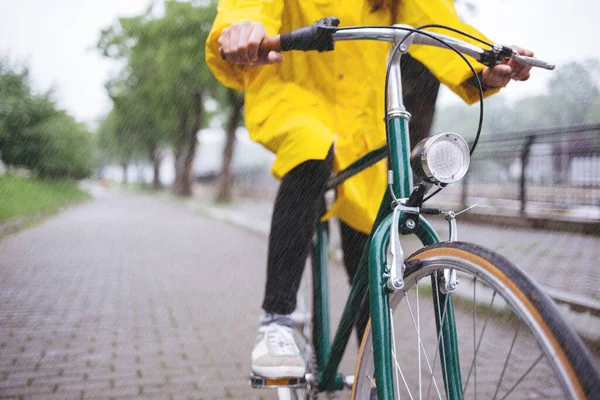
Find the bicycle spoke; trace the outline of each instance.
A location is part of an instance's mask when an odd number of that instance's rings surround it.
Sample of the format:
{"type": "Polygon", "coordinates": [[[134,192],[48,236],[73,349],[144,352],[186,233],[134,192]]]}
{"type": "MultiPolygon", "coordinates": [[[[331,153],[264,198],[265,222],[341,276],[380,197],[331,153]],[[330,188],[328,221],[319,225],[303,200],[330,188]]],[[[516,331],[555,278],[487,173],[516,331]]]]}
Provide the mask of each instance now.
{"type": "Polygon", "coordinates": [[[472,372],[477,359],[477,355],[479,351],[486,328],[488,323],[492,308],[497,292],[498,291],[494,291],[491,301],[488,307],[488,309],[484,323],[473,358],[465,384],[463,388],[463,394],[466,392],[470,378],[472,372]]]}
{"type": "Polygon", "coordinates": [[[525,373],[506,394],[501,400],[503,400],[507,398],[512,392],[524,379],[539,362],[543,357],[545,355],[542,353],[537,359],[529,368],[525,373]]]}
{"type": "MultiPolygon", "coordinates": [[[[392,354],[393,356],[396,368],[396,371],[399,372],[402,379],[407,390],[407,392],[411,400],[414,400],[410,391],[410,389],[399,364],[396,355],[396,351],[395,340],[393,340],[392,354]]],[[[395,337],[394,326],[393,328],[393,323],[391,323],[392,337],[395,337]]],[[[399,387],[399,383],[397,386],[398,388],[398,392],[400,391],[399,387]]],[[[390,314],[392,313],[392,309],[390,309],[390,314]]],[[[399,396],[400,399],[400,393],[398,396],[399,396]]]]}
{"type": "Polygon", "coordinates": [[[373,387],[377,387],[376,386],[375,380],[371,376],[367,374],[366,377],[367,375],[367,377],[370,381],[373,386],[373,387]]]}
{"type": "MultiPolygon", "coordinates": [[[[440,341],[442,350],[440,357],[443,357],[444,363],[444,367],[447,363],[447,359],[445,351],[445,345],[443,333],[444,325],[447,319],[446,315],[450,296],[446,294],[444,304],[444,309],[442,315],[440,323],[440,332],[438,336],[437,347],[439,350],[440,346],[440,341]]],[[[447,368],[443,368],[443,372],[445,377],[445,381],[448,382],[449,381],[448,376],[447,368]]],[[[439,303],[439,289],[438,291],[438,305],[439,303]]],[[[435,365],[435,359],[434,361],[434,367],[435,365]]]]}
{"type": "MultiPolygon", "coordinates": [[[[476,308],[477,300],[476,295],[477,277],[474,278],[473,309],[473,342],[474,358],[476,353],[476,308]]],[[[477,396],[477,366],[475,362],[474,367],[474,390],[475,400],[476,400],[477,396]]],[[[463,392],[464,394],[464,389],[463,392]]]]}
{"type": "MultiPolygon", "coordinates": [[[[443,344],[443,325],[446,319],[446,315],[448,303],[450,296],[446,296],[444,303],[444,308],[441,316],[439,322],[440,327],[437,339],[436,346],[436,351],[434,356],[433,369],[434,371],[439,352],[440,342],[443,344]]],[[[437,272],[435,275],[435,280],[436,284],[432,287],[436,294],[436,301],[438,310],[440,309],[439,292],[437,282],[437,272]]],[[[445,350],[445,346],[442,345],[442,351],[440,357],[443,357],[446,361],[445,350]]],[[[448,378],[446,369],[444,367],[443,372],[445,377],[445,381],[448,382],[448,378]]],[[[428,394],[427,398],[428,400],[431,392],[431,380],[428,390],[428,394]]],[[[433,371],[432,373],[432,381],[433,379],[433,371]]]]}
{"type": "Polygon", "coordinates": [[[421,353],[419,345],[421,342],[420,328],[419,297],[419,291],[419,286],[417,281],[416,294],[417,317],[417,331],[418,349],[417,347],[418,353],[418,376],[419,384],[418,382],[419,388],[419,399],[422,400],[422,384],[421,361],[421,353]]]}
{"type": "Polygon", "coordinates": [[[430,381],[430,386],[432,382],[439,396],[441,399],[441,395],[434,375],[433,370],[428,357],[425,350],[424,345],[421,339],[420,334],[420,329],[417,328],[408,297],[407,296],[405,291],[404,294],[413,325],[418,332],[419,338],[419,351],[423,350],[422,351],[429,371],[432,381],[430,381]]]}
{"type": "MultiPolygon", "coordinates": [[[[432,366],[430,385],[429,383],[427,399],[428,400],[431,393],[431,387],[432,383],[435,379],[434,374],[436,364],[440,346],[440,341],[443,341],[442,331],[441,329],[437,336],[436,345],[436,350],[434,354],[433,367],[432,366]]],[[[442,321],[445,320],[445,311],[446,307],[444,307],[444,311],[440,321],[440,325],[442,325],[442,321]]],[[[438,311],[439,309],[439,294],[436,294],[436,301],[438,305],[438,311]]],[[[438,388],[438,395],[440,399],[441,395],[438,388]]],[[[446,298],[447,303],[448,298],[446,298]]],[[[446,371],[441,371],[444,373],[446,371]]],[[[447,373],[446,376],[447,379],[447,373]]]]}
{"type": "Polygon", "coordinates": [[[516,341],[517,336],[522,325],[518,325],[517,329],[514,336],[506,359],[501,373],[497,387],[492,400],[495,400],[499,391],[501,384],[503,380],[506,369],[513,349],[516,341]]]}
{"type": "MultiPolygon", "coordinates": [[[[390,307],[390,320],[391,330],[392,338],[391,336],[392,344],[392,352],[396,365],[400,366],[399,365],[397,361],[396,354],[396,349],[394,329],[394,324],[392,312],[392,310],[390,307]]],[[[398,374],[398,368],[395,368],[396,386],[398,394],[398,399],[400,399],[400,384],[398,374]]]]}

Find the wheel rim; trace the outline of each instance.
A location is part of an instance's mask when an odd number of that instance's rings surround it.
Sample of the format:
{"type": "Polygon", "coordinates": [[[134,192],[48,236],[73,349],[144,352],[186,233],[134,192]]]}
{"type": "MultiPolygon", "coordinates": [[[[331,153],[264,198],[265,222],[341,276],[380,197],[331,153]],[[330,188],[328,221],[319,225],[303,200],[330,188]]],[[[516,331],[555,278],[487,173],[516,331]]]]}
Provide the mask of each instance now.
{"type": "MultiPolygon", "coordinates": [[[[523,299],[495,275],[473,263],[460,258],[441,256],[426,259],[417,270],[407,275],[405,290],[390,297],[390,308],[396,310],[391,317],[393,339],[391,352],[394,364],[394,392],[398,398],[428,399],[446,398],[440,360],[444,356],[439,350],[440,336],[435,333],[435,325],[431,325],[433,318],[432,291],[429,276],[441,272],[444,268],[453,267],[459,272],[459,290],[452,296],[455,301],[460,349],[461,370],[464,398],[498,399],[507,398],[576,398],[577,391],[568,379],[561,379],[569,373],[555,353],[556,344],[548,339],[547,332],[538,325],[539,321],[523,306],[523,299]],[[512,306],[512,313],[508,313],[508,305],[512,306]]],[[[374,390],[372,356],[367,356],[371,351],[371,334],[370,329],[363,345],[361,361],[357,373],[357,381],[354,398],[360,399],[371,398],[374,390]]],[[[447,305],[440,304],[440,310],[448,310],[447,305]]]]}

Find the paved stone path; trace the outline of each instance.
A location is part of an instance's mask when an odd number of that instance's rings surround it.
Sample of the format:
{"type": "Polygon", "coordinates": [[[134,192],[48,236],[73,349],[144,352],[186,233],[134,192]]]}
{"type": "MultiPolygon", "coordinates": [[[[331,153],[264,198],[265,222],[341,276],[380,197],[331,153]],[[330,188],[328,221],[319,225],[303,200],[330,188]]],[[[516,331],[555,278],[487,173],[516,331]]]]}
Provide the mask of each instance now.
{"type": "MultiPolygon", "coordinates": [[[[166,399],[273,399],[275,392],[250,390],[247,381],[249,362],[264,283],[266,248],[265,235],[242,230],[192,213],[180,204],[170,204],[147,197],[108,191],[89,203],[74,207],[39,225],[3,239],[0,243],[0,399],[113,399],[143,398],[166,399]]],[[[343,269],[333,266],[331,273],[332,320],[337,322],[347,288],[343,269]]],[[[496,233],[491,228],[489,235],[528,248],[522,241],[531,235],[524,233],[519,236],[496,233]]],[[[342,364],[342,372],[353,373],[353,350],[342,364]]],[[[597,254],[597,241],[582,245],[584,249],[592,245],[591,261],[597,254]]],[[[573,254],[579,251],[568,242],[565,250],[573,254]]],[[[540,249],[531,250],[531,261],[540,249]]]]}
{"type": "Polygon", "coordinates": [[[265,241],[263,237],[210,221],[175,207],[143,197],[109,193],[106,197],[74,208],[36,227],[5,238],[0,247],[0,399],[87,399],[132,398],[183,399],[272,398],[270,392],[252,391],[247,384],[250,351],[253,342],[264,281],[265,241]]]}

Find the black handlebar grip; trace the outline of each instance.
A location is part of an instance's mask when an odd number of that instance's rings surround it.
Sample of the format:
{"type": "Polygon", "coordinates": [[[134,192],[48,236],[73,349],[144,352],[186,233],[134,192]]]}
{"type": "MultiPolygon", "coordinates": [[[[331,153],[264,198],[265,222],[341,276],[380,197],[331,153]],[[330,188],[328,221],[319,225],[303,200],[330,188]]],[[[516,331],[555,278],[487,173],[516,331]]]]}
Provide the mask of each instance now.
{"type": "Polygon", "coordinates": [[[298,50],[307,51],[312,50],[316,50],[320,52],[326,51],[330,51],[334,49],[334,42],[332,36],[340,22],[339,18],[333,17],[327,17],[320,20],[309,26],[300,28],[280,35],[281,51],[298,50]]]}

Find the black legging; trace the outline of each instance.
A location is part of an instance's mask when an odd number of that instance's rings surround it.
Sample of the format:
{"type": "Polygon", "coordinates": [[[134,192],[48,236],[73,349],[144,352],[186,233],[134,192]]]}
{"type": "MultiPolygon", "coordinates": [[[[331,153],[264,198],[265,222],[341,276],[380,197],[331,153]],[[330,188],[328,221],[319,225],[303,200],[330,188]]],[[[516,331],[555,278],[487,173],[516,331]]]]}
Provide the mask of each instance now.
{"type": "MultiPolygon", "coordinates": [[[[330,150],[325,160],[309,160],[299,165],[286,174],[281,182],[274,206],[269,243],[267,278],[263,308],[267,313],[288,314],[294,311],[296,304],[296,296],[311,243],[312,238],[320,213],[327,180],[331,173],[333,162],[333,151],[330,150]]],[[[350,279],[354,277],[368,236],[341,222],[342,249],[344,254],[344,263],[350,279]]],[[[364,325],[359,322],[358,326],[364,325]]]]}

